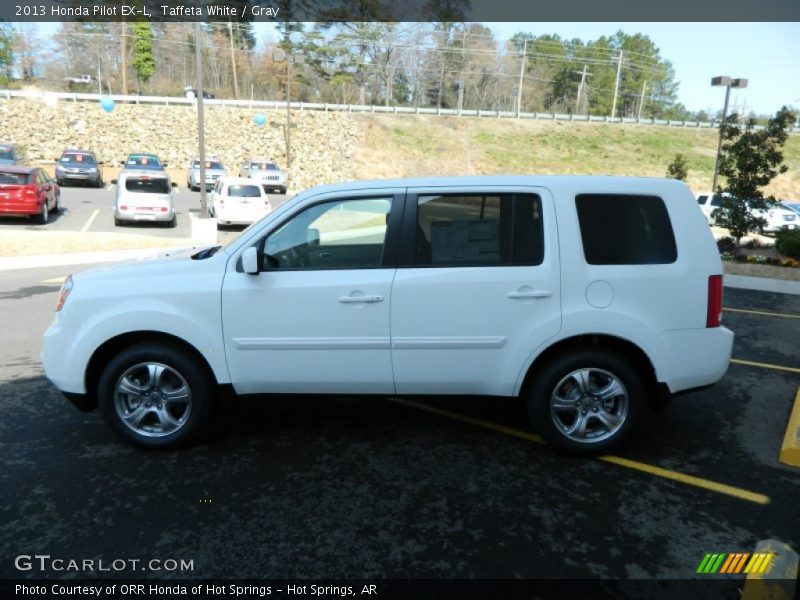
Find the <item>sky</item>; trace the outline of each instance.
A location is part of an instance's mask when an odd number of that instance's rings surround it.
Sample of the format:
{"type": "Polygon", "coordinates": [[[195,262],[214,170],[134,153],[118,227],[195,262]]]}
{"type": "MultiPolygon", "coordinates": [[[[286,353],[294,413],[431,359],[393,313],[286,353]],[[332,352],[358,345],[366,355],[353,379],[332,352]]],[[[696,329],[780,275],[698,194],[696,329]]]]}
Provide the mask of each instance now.
{"type": "MultiPolygon", "coordinates": [[[[500,41],[506,40],[519,30],[537,35],[557,34],[566,39],[580,38],[585,41],[614,33],[620,29],[629,34],[641,33],[650,37],[661,52],[661,57],[672,62],[679,85],[677,99],[691,111],[706,110],[713,113],[723,108],[725,88],[710,86],[711,78],[718,75],[749,79],[747,89],[731,89],[730,106],[762,114],[773,114],[785,104],[800,108],[800,23],[604,23],[600,22],[534,23],[486,23],[500,41]]],[[[274,23],[255,23],[256,34],[260,42],[277,36],[274,23]]],[[[45,36],[56,31],[57,23],[39,23],[39,33],[45,36]]]]}

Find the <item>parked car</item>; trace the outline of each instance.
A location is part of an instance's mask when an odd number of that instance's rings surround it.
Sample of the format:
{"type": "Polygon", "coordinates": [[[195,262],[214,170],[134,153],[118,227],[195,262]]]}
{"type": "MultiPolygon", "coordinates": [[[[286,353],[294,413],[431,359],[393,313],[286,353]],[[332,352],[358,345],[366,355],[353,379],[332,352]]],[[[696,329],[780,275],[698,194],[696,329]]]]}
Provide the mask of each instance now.
{"type": "Polygon", "coordinates": [[[115,225],[120,226],[127,222],[166,222],[173,228],[177,224],[173,200],[173,185],[165,171],[159,172],[147,170],[135,170],[123,169],[117,179],[114,216],[115,225]]]}
{"type": "Polygon", "coordinates": [[[27,161],[27,156],[24,147],[16,144],[10,144],[0,143],[0,165],[24,165],[27,161]]]}
{"type": "MultiPolygon", "coordinates": [[[[781,230],[790,229],[796,229],[800,224],[800,218],[792,210],[778,205],[765,210],[761,209],[751,209],[753,215],[763,218],[766,222],[764,226],[760,228],[760,233],[774,233],[781,230]]],[[[723,196],[706,193],[698,196],[697,201],[709,225],[715,225],[715,220],[713,214],[714,210],[722,206],[723,196]]]]}
{"type": "Polygon", "coordinates": [[[82,74],[66,78],[68,82],[79,84],[91,84],[95,82],[95,78],[90,75],[86,74],[82,74]]]}
{"type": "MultiPolygon", "coordinates": [[[[216,158],[210,158],[205,160],[205,184],[207,190],[211,190],[218,179],[227,175],[226,171],[221,161],[216,158]]],[[[200,158],[196,158],[189,164],[187,178],[187,187],[193,191],[199,191],[201,183],[200,180],[200,158]]]]}
{"type": "MultiPolygon", "coordinates": [[[[184,87],[184,97],[192,99],[197,98],[198,93],[196,88],[192,88],[191,86],[184,87]]],[[[204,89],[203,94],[203,99],[215,99],[215,96],[204,89]]]]}
{"type": "Polygon", "coordinates": [[[109,425],[128,441],[149,448],[173,447],[197,440],[226,401],[222,389],[239,394],[414,395],[483,396],[524,399],[536,428],[553,447],[575,454],[602,454],[625,439],[647,407],[662,408],[670,396],[714,384],[726,374],[734,333],[721,326],[723,269],[716,244],[687,186],[677,180],[610,177],[489,176],[351,182],[318,187],[299,194],[224,246],[173,252],[159,258],[103,267],[70,276],[61,288],[54,321],[44,336],[43,359],[46,376],[82,410],[98,407],[109,425]]]}
{"type": "Polygon", "coordinates": [[[259,180],[248,178],[240,178],[226,177],[218,180],[209,198],[210,202],[209,206],[210,214],[216,218],[218,226],[223,225],[249,225],[259,220],[271,211],[271,207],[268,197],[259,180]]]}
{"type": "Polygon", "coordinates": [[[161,162],[158,156],[154,154],[144,153],[129,154],[125,161],[121,161],[120,163],[124,170],[147,170],[164,171],[167,165],[161,162]]]}
{"type": "Polygon", "coordinates": [[[60,211],[60,188],[43,169],[32,167],[14,166],[10,165],[0,167],[0,215],[5,216],[13,215],[32,216],[37,217],[39,223],[44,224],[48,222],[50,214],[60,211]]]}
{"type": "Polygon", "coordinates": [[[102,169],[103,161],[98,161],[96,155],[90,151],[78,149],[65,150],[57,161],[55,172],[56,179],[59,186],[64,186],[67,182],[72,183],[81,183],[90,184],[96,187],[103,187],[103,173],[102,169]]]}
{"type": "Polygon", "coordinates": [[[261,181],[266,191],[275,190],[279,193],[286,194],[286,175],[274,161],[267,160],[263,158],[253,158],[244,165],[240,173],[240,177],[246,177],[255,179],[261,181]]]}

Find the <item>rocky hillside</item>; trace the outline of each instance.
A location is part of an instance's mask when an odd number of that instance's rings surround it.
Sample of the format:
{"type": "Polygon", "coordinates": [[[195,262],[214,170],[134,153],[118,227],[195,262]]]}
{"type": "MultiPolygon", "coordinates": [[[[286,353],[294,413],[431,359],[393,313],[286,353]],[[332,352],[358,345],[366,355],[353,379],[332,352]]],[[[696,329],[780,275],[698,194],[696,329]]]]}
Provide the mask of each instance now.
{"type": "MultiPolygon", "coordinates": [[[[119,104],[108,114],[97,103],[61,101],[52,106],[38,101],[0,99],[0,142],[13,142],[26,146],[30,161],[53,161],[66,148],[93,149],[104,162],[116,165],[131,152],[154,152],[173,168],[184,168],[197,154],[198,138],[196,109],[189,106],[174,106],[119,104]]],[[[292,168],[293,188],[300,189],[321,183],[352,179],[349,167],[357,132],[351,118],[345,113],[295,112],[292,116],[291,142],[293,163],[292,168]]],[[[285,166],[285,111],[263,111],[268,122],[259,128],[252,120],[257,110],[206,106],[206,154],[219,157],[232,174],[236,174],[243,163],[253,156],[271,157],[285,166]]]]}

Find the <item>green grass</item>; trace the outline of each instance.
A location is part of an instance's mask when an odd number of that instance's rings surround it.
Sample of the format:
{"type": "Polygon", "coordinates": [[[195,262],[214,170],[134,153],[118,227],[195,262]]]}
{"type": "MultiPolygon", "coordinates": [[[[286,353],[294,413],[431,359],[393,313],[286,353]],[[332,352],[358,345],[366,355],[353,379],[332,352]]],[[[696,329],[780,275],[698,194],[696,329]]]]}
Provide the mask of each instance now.
{"type": "MultiPolygon", "coordinates": [[[[688,183],[696,192],[710,189],[718,138],[716,130],[676,127],[595,123],[530,121],[421,116],[364,115],[356,118],[364,133],[363,141],[356,155],[356,175],[361,178],[472,174],[598,174],[663,177],[669,164],[679,151],[686,156],[689,170],[688,183]]],[[[773,181],[767,191],[783,198],[800,198],[800,135],[792,134],[785,148],[785,159],[790,171],[773,181]]]]}

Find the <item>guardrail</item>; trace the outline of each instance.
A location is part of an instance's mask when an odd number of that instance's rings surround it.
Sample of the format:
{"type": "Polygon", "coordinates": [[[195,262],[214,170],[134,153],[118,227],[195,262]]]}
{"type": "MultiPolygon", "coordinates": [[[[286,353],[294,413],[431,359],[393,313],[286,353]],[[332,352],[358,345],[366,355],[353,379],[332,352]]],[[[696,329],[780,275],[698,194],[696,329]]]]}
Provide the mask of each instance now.
{"type": "MultiPolygon", "coordinates": [[[[477,109],[445,109],[439,108],[346,104],[291,102],[290,109],[302,111],[344,112],[353,113],[384,113],[409,115],[429,115],[486,118],[522,119],[652,125],[707,129],[718,129],[718,123],[680,120],[669,120],[650,118],[636,118],[533,112],[498,111],[477,109]]],[[[51,92],[40,92],[13,90],[0,90],[0,97],[9,100],[13,98],[24,98],[41,100],[47,103],[56,103],[60,101],[84,102],[89,101],[99,102],[103,95],[88,93],[51,92]]],[[[215,106],[271,110],[286,110],[286,102],[277,100],[251,100],[205,99],[204,104],[215,106]]],[[[115,102],[135,104],[185,105],[192,106],[196,104],[196,99],[183,97],[115,95],[109,95],[115,102]]],[[[800,127],[794,126],[790,132],[800,134],[800,127]]],[[[755,129],[763,129],[762,125],[755,129]]]]}

